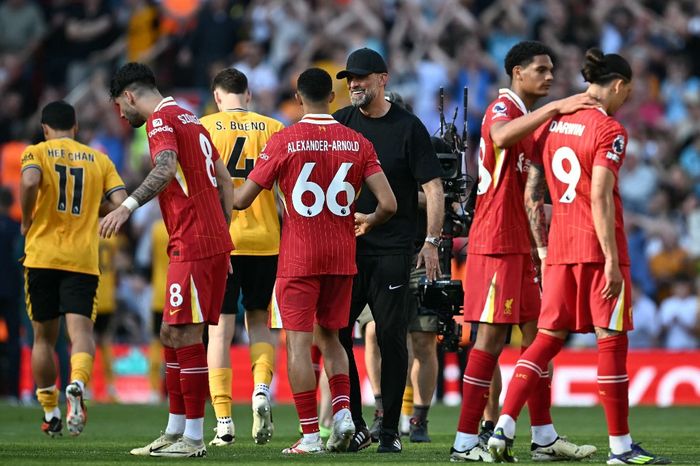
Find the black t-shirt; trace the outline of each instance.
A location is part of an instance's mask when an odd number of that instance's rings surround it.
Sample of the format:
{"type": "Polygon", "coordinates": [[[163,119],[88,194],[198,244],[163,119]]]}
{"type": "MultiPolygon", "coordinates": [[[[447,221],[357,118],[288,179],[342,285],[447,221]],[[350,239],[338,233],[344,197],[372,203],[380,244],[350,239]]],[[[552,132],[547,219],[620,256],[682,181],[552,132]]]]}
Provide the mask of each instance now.
{"type": "MultiPolygon", "coordinates": [[[[370,118],[363,115],[359,109],[351,106],[339,110],[333,115],[336,120],[360,133],[373,143],[383,170],[391,186],[397,201],[397,212],[389,221],[376,227],[367,234],[357,238],[357,255],[378,255],[413,254],[417,223],[417,183],[422,184],[441,176],[441,167],[431,143],[429,133],[417,117],[393,103],[387,114],[379,118],[370,118]]],[[[377,205],[376,197],[364,186],[357,201],[357,212],[370,213],[374,211],[377,205]]]]}

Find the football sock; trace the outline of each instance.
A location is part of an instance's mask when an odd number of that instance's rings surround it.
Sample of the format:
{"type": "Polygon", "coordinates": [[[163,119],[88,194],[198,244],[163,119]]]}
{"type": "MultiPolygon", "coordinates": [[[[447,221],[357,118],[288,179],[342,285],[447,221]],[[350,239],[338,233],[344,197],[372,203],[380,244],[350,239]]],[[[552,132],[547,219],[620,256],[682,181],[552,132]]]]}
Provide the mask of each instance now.
{"type": "Polygon", "coordinates": [[[428,414],[430,407],[429,405],[414,405],[414,409],[413,416],[416,420],[421,421],[423,421],[427,420],[428,414]]]}
{"type": "Polygon", "coordinates": [[[104,373],[105,383],[109,386],[113,386],[115,381],[114,377],[113,366],[112,368],[113,360],[113,352],[111,343],[106,343],[100,346],[101,352],[103,372],[104,373]]]}
{"type": "Polygon", "coordinates": [[[479,443],[479,439],[478,435],[474,434],[469,434],[461,432],[457,432],[455,438],[453,445],[453,448],[458,451],[463,452],[472,448],[479,443]]]}
{"type": "Polygon", "coordinates": [[[337,374],[329,379],[329,385],[331,394],[332,406],[332,411],[334,415],[339,411],[343,409],[350,409],[350,382],[348,374],[337,374]]]}
{"type": "Polygon", "coordinates": [[[193,440],[200,441],[203,439],[203,427],[204,417],[199,417],[201,418],[186,419],[184,433],[183,431],[183,436],[193,440]]]}
{"type": "Polygon", "coordinates": [[[81,382],[81,389],[84,390],[84,386],[89,382],[93,367],[93,356],[85,352],[79,352],[71,355],[71,373],[70,378],[72,382],[81,382]]]}
{"type": "Polygon", "coordinates": [[[181,433],[184,429],[185,406],[180,383],[180,366],[177,359],[177,353],[175,349],[171,347],[163,346],[166,369],[165,380],[169,403],[169,413],[173,415],[181,415],[183,420],[182,430],[178,432],[170,431],[165,430],[168,433],[181,433]]]}
{"type": "Polygon", "coordinates": [[[316,383],[317,389],[319,384],[321,369],[321,362],[322,354],[319,347],[316,345],[311,345],[311,357],[316,383]]]}
{"type": "Polygon", "coordinates": [[[478,435],[479,430],[479,423],[485,407],[488,401],[490,385],[494,370],[498,359],[492,354],[476,349],[472,349],[469,355],[467,365],[463,379],[462,390],[462,399],[464,400],[461,406],[458,428],[458,432],[468,434],[478,435]]]}
{"type": "Polygon", "coordinates": [[[250,345],[250,353],[251,365],[253,376],[254,385],[263,384],[269,387],[272,381],[274,366],[274,347],[270,343],[264,342],[260,342],[250,345]]]}
{"type": "Polygon", "coordinates": [[[149,375],[148,373],[150,389],[154,392],[159,393],[161,392],[161,368],[162,364],[161,362],[162,346],[159,340],[155,339],[151,341],[149,348],[149,375]]]}
{"type": "Polygon", "coordinates": [[[269,401],[270,399],[270,386],[265,384],[256,384],[253,391],[253,397],[257,396],[258,395],[264,395],[269,401]]]}
{"type": "MultiPolygon", "coordinates": [[[[564,340],[539,332],[532,344],[516,363],[516,367],[507,391],[502,414],[510,416],[513,420],[517,419],[524,405],[540,382],[543,373],[547,371],[548,363],[563,347],[564,340]]],[[[502,427],[500,418],[497,427],[502,427]]]]}
{"type": "Polygon", "coordinates": [[[294,401],[302,430],[306,440],[306,435],[320,432],[319,431],[319,427],[317,411],[316,389],[293,394],[294,401]]]}
{"type": "Polygon", "coordinates": [[[531,426],[531,432],[532,442],[540,446],[546,446],[550,445],[557,440],[558,436],[557,432],[554,428],[553,424],[547,424],[545,425],[531,426]]]}
{"type": "Polygon", "coordinates": [[[408,384],[405,388],[402,399],[402,404],[401,413],[407,416],[411,416],[414,410],[413,401],[413,387],[408,384]]]}
{"type": "Polygon", "coordinates": [[[58,407],[58,402],[59,394],[55,385],[50,385],[52,386],[37,389],[36,392],[37,399],[44,411],[44,419],[48,422],[54,417],[61,417],[60,409],[58,407]]]}
{"type": "MultiPolygon", "coordinates": [[[[550,412],[551,404],[551,375],[547,367],[540,377],[536,387],[529,397],[527,402],[531,426],[540,426],[551,425],[552,421],[550,412]]],[[[521,356],[529,347],[525,346],[521,346],[521,356]]]]}
{"type": "Polygon", "coordinates": [[[215,414],[217,418],[230,418],[232,411],[231,405],[232,377],[232,370],[229,368],[211,368],[208,374],[211,399],[215,414]]]}
{"type": "Polygon", "coordinates": [[[182,435],[185,429],[186,423],[186,419],[185,414],[177,414],[169,413],[167,426],[165,432],[168,435],[174,436],[178,436],[182,435]]]}
{"type": "Polygon", "coordinates": [[[186,416],[185,437],[200,441],[203,437],[203,422],[206,399],[209,391],[208,384],[208,371],[205,346],[201,343],[176,349],[177,357],[180,367],[180,382],[185,408],[186,416]]]}
{"type": "Polygon", "coordinates": [[[610,449],[612,453],[618,455],[627,452],[631,451],[632,440],[630,434],[619,436],[609,436],[609,441],[610,449]]]}
{"type": "Polygon", "coordinates": [[[628,415],[629,411],[628,396],[629,379],[626,368],[628,341],[626,333],[598,340],[598,388],[600,401],[603,406],[606,416],[611,449],[625,448],[621,452],[617,453],[613,450],[615,454],[622,453],[631,449],[631,439],[628,446],[625,438],[629,436],[628,415]],[[612,441],[615,436],[616,440],[612,441]]]}

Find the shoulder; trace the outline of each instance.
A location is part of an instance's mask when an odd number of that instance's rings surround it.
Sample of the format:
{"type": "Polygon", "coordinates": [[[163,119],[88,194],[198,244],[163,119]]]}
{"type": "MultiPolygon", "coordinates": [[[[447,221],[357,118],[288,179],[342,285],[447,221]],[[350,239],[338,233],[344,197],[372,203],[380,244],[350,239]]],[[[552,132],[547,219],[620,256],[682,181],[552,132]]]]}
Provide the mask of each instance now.
{"type": "Polygon", "coordinates": [[[21,163],[23,166],[35,164],[39,163],[39,160],[43,157],[47,143],[43,142],[35,145],[30,145],[24,148],[21,155],[21,163]]]}
{"type": "Polygon", "coordinates": [[[205,115],[200,118],[200,122],[205,126],[211,126],[217,120],[222,118],[223,114],[223,112],[218,112],[206,115],[205,115]]]}

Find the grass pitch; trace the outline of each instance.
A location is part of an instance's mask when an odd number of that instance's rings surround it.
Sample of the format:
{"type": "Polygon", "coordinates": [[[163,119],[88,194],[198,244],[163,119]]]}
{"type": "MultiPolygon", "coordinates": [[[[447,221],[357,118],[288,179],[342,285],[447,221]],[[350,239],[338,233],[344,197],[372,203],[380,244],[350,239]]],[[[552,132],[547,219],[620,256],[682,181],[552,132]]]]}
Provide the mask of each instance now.
{"type": "MultiPolygon", "coordinates": [[[[171,463],[242,464],[323,463],[336,465],[345,464],[408,463],[449,463],[449,452],[456,428],[459,409],[439,405],[431,408],[429,428],[432,444],[412,444],[405,440],[403,454],[376,454],[376,444],[357,454],[333,454],[286,458],[279,452],[296,440],[297,419],[293,406],[277,406],[273,408],[276,432],[272,442],[264,446],[254,445],[250,433],[252,418],[249,406],[235,406],[233,412],[237,436],[236,444],[229,447],[208,447],[208,458],[192,460],[175,460],[133,457],[128,453],[131,448],[146,444],[156,437],[164,427],[167,419],[167,406],[117,405],[89,405],[89,421],[83,434],[75,439],[68,435],[65,426],[63,438],[51,439],[40,431],[41,408],[37,407],[19,407],[0,404],[0,465],[38,464],[45,465],[56,463],[71,464],[112,465],[122,463],[171,463]]],[[[635,440],[643,442],[643,446],[652,452],[669,457],[677,464],[700,464],[700,408],[632,408],[630,422],[635,440]]],[[[553,410],[553,417],[559,433],[578,443],[588,443],[596,445],[600,451],[585,463],[603,464],[607,456],[607,435],[602,408],[558,408],[553,410]]],[[[529,461],[529,430],[526,412],[520,420],[516,440],[516,454],[523,464],[529,461]]],[[[213,437],[212,428],[215,424],[213,413],[209,407],[205,425],[205,440],[209,441],[213,437]]],[[[371,413],[367,411],[365,418],[371,422],[371,413]]]]}

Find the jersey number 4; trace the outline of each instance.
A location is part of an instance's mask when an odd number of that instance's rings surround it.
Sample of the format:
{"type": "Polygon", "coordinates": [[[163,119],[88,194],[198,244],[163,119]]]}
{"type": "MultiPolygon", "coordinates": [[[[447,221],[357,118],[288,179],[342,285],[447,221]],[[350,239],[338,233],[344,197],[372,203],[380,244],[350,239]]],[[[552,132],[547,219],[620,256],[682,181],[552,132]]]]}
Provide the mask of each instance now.
{"type": "Polygon", "coordinates": [[[238,167],[245,143],[247,139],[244,135],[236,138],[227,166],[227,168],[232,178],[237,178],[246,179],[254,167],[254,160],[246,158],[244,160],[244,168],[242,169],[236,168],[238,167]]]}
{"type": "Polygon", "coordinates": [[[324,204],[327,204],[329,210],[334,214],[338,216],[346,216],[350,214],[350,207],[354,201],[355,197],[355,188],[348,182],[344,180],[346,176],[353,164],[349,162],[342,163],[325,192],[319,184],[309,180],[309,178],[316,164],[315,162],[307,162],[303,166],[292,191],[292,201],[295,211],[300,215],[306,217],[314,217],[322,212],[324,204]],[[309,192],[313,197],[313,204],[307,205],[303,202],[302,197],[305,192],[309,192]],[[342,192],[345,192],[347,204],[339,204],[336,197],[342,192]]]}
{"type": "Polygon", "coordinates": [[[58,174],[59,182],[59,193],[57,207],[58,212],[66,212],[67,208],[67,184],[68,172],[73,178],[73,187],[72,202],[70,212],[74,215],[80,215],[83,191],[84,169],[81,167],[74,167],[68,168],[66,165],[56,164],[54,168],[58,174]]]}

